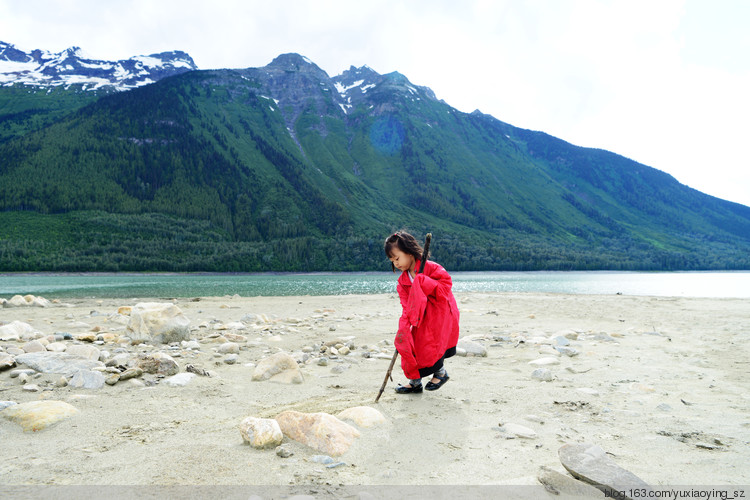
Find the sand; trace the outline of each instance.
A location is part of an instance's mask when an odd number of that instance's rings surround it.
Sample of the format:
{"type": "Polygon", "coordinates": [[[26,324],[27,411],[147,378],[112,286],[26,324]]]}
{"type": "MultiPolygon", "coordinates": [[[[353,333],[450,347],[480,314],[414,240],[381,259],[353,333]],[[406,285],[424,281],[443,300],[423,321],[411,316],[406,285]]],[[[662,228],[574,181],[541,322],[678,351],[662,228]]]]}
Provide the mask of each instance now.
{"type": "MultiPolygon", "coordinates": [[[[461,314],[461,336],[485,346],[488,356],[454,357],[445,362],[451,379],[441,390],[415,395],[396,395],[394,386],[405,379],[398,365],[379,403],[373,403],[390,360],[363,356],[366,346],[379,345],[388,356],[400,308],[395,294],[331,296],[172,299],[191,321],[193,337],[201,342],[201,351],[171,351],[184,372],[187,363],[209,370],[213,377],[195,377],[183,388],[125,382],[92,390],[53,386],[60,376],[45,374],[31,380],[44,390],[26,393],[8,369],[0,373],[0,401],[62,400],[76,407],[80,413],[40,432],[23,432],[19,425],[0,417],[0,475],[3,485],[314,485],[318,488],[345,485],[536,485],[541,465],[564,473],[557,450],[566,443],[592,443],[601,447],[621,466],[651,485],[749,485],[750,477],[750,385],[748,381],[750,306],[748,300],[506,293],[457,293],[461,314]],[[244,444],[237,425],[247,416],[272,418],[284,410],[332,413],[369,404],[386,416],[387,424],[363,430],[350,450],[338,459],[346,464],[330,469],[311,459],[321,453],[285,437],[285,446],[294,453],[288,458],[244,444]],[[303,384],[251,382],[254,363],[280,350],[297,354],[306,346],[316,346],[309,362],[301,365],[303,384]],[[245,336],[236,364],[224,363],[209,335],[227,333],[214,328],[246,318],[248,314],[263,314],[269,321],[231,332],[245,336]],[[317,362],[319,343],[337,339],[354,342],[357,348],[322,367],[317,362]],[[551,357],[559,363],[548,365],[552,381],[536,380],[532,361],[551,357]],[[518,424],[535,432],[532,438],[513,437],[500,429],[502,424],[518,424]],[[554,351],[563,336],[579,354],[571,357],[554,351]]],[[[47,307],[0,308],[0,323],[22,320],[46,334],[92,330],[124,334],[124,326],[111,319],[120,307],[164,298],[64,299],[47,307]]],[[[24,342],[0,342],[5,350],[24,342]]],[[[97,346],[112,353],[117,343],[97,346]]],[[[125,345],[135,354],[145,347],[125,345]]]]}

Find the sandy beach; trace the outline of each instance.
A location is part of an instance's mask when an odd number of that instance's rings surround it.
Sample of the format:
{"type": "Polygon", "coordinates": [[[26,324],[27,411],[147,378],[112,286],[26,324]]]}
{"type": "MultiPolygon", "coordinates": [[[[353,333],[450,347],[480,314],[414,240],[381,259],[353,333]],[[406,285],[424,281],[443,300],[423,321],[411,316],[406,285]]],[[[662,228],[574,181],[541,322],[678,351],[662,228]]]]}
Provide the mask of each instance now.
{"type": "MultiPolygon", "coordinates": [[[[451,379],[441,390],[415,395],[396,395],[394,385],[406,381],[398,365],[379,403],[373,403],[388,367],[400,307],[396,294],[343,296],[84,299],[62,299],[44,307],[0,307],[0,325],[24,321],[40,333],[35,336],[67,345],[86,343],[81,334],[101,352],[102,362],[119,353],[134,358],[159,350],[171,355],[184,373],[188,364],[204,370],[211,376],[194,376],[185,386],[169,386],[163,376],[149,374],[92,390],[62,384],[58,373],[18,375],[21,364],[0,371],[0,401],[19,403],[41,400],[65,401],[79,412],[39,432],[25,432],[16,422],[0,417],[0,482],[7,486],[36,485],[270,485],[324,488],[364,485],[537,485],[541,466],[566,474],[557,453],[562,445],[587,442],[598,445],[618,464],[653,486],[750,485],[750,385],[748,378],[750,311],[748,300],[544,294],[456,294],[461,312],[461,338],[484,349],[485,355],[454,356],[445,363],[451,379]],[[245,417],[273,418],[285,410],[333,415],[356,406],[370,406],[383,414],[386,423],[363,429],[348,451],[336,459],[339,466],[329,468],[313,459],[322,453],[285,436],[283,445],[292,455],[284,458],[271,449],[257,449],[245,443],[237,427],[245,417]],[[173,302],[190,321],[190,336],[199,346],[133,344],[125,338],[128,318],[117,310],[143,302],[173,302]],[[257,363],[281,350],[296,357],[304,382],[295,384],[251,380],[257,363]],[[229,342],[240,348],[229,364],[219,347],[229,342]],[[525,437],[507,429],[531,430],[525,437]]],[[[30,339],[0,341],[1,353],[17,353],[30,339]]]]}

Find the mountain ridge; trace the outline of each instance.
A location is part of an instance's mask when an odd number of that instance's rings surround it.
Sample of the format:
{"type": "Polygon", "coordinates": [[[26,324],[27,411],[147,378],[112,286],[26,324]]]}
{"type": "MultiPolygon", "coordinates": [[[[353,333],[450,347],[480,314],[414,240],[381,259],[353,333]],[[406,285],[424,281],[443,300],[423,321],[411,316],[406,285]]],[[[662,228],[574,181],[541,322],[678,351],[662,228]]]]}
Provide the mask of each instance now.
{"type": "Polygon", "coordinates": [[[86,89],[93,90],[108,86],[121,91],[152,83],[164,77],[198,69],[191,57],[186,52],[174,51],[157,53],[146,56],[134,56],[124,60],[112,61],[95,60],[87,57],[79,47],[71,47],[59,53],[54,53],[37,49],[27,53],[11,44],[0,41],[0,85],[20,84],[42,86],[81,85],[86,89]]]}
{"type": "Polygon", "coordinates": [[[405,226],[420,236],[429,231],[436,235],[435,258],[454,270],[612,269],[750,269],[750,208],[701,194],[664,173],[611,152],[575,146],[541,132],[523,130],[479,112],[463,113],[438,99],[428,87],[415,86],[401,73],[379,74],[367,66],[351,67],[334,78],[300,54],[282,54],[265,67],[190,71],[148,85],[97,98],[37,128],[21,128],[0,143],[0,224],[0,259],[8,270],[98,270],[267,271],[373,270],[382,267],[381,236],[405,226]],[[66,257],[50,255],[49,235],[42,231],[32,239],[6,227],[21,219],[28,228],[47,223],[56,226],[66,257]],[[60,220],[89,236],[76,239],[60,220]],[[170,224],[193,229],[193,237],[170,224]]]}

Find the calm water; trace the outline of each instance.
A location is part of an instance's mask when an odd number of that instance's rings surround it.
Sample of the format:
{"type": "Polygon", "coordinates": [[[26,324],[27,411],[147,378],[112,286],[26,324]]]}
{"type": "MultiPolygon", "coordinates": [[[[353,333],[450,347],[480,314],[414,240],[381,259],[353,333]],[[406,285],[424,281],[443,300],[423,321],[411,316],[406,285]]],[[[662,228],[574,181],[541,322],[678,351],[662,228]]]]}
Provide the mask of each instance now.
{"type": "MultiPolygon", "coordinates": [[[[395,291],[397,277],[389,272],[384,273],[240,274],[0,274],[0,298],[30,294],[43,296],[48,299],[94,297],[98,298],[183,297],[238,295],[245,296],[325,295],[390,293],[395,291]]],[[[750,271],[724,272],[673,272],[669,273],[603,272],[476,272],[452,273],[455,292],[534,292],[584,294],[610,294],[664,296],[750,298],[750,271]]]]}

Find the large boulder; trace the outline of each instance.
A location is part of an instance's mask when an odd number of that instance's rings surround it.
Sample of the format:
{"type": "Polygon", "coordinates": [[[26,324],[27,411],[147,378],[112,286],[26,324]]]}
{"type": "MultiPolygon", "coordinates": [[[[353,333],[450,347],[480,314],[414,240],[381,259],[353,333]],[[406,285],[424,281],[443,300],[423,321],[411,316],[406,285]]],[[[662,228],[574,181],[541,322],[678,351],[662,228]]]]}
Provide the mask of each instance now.
{"type": "Polygon", "coordinates": [[[358,430],[330,414],[324,413],[303,413],[295,411],[287,411],[278,415],[276,419],[283,434],[292,439],[331,456],[339,456],[346,452],[354,441],[360,434],[358,430]]]}
{"type": "Polygon", "coordinates": [[[128,335],[132,340],[166,344],[189,339],[189,320],[176,305],[168,303],[139,303],[132,308],[126,330],[128,335]]]}

